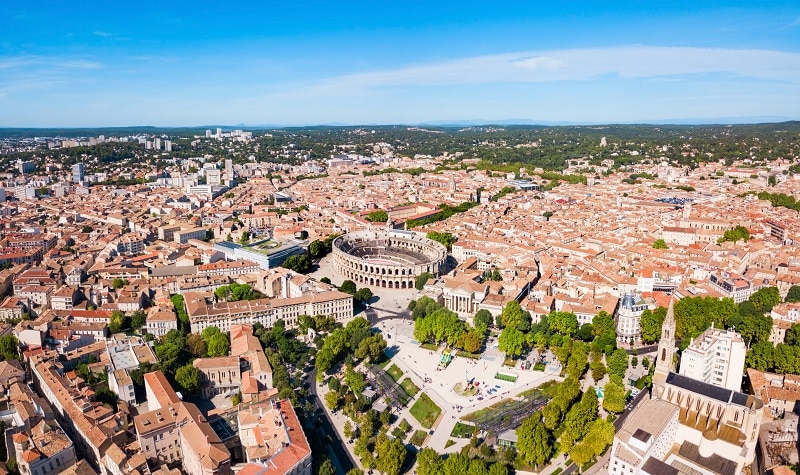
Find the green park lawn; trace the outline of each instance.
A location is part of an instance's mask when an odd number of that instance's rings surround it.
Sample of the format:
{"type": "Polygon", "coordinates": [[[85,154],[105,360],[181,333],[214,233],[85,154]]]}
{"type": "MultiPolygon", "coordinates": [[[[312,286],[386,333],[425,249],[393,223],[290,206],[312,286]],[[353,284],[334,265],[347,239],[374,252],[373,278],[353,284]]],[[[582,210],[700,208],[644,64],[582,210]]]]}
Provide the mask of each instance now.
{"type": "Polygon", "coordinates": [[[402,382],[401,380],[400,385],[408,395],[413,398],[419,391],[419,387],[416,386],[411,379],[407,377],[402,382]]]}
{"type": "Polygon", "coordinates": [[[428,434],[426,431],[421,430],[417,430],[411,437],[409,441],[414,446],[421,447],[424,443],[428,434]]]}
{"type": "Polygon", "coordinates": [[[388,375],[396,382],[403,376],[403,372],[396,366],[398,365],[393,365],[387,370],[386,371],[388,375]]]}
{"type": "Polygon", "coordinates": [[[461,423],[462,422],[458,422],[454,427],[450,435],[451,437],[460,438],[466,436],[471,436],[476,430],[475,426],[461,423]]]}
{"type": "Polygon", "coordinates": [[[495,376],[495,380],[496,379],[509,382],[516,382],[517,378],[517,376],[507,374],[498,372],[495,376]]]}
{"type": "Polygon", "coordinates": [[[415,417],[424,428],[430,429],[438,418],[442,411],[430,398],[428,395],[423,392],[419,398],[411,408],[410,410],[411,414],[415,417]]]}

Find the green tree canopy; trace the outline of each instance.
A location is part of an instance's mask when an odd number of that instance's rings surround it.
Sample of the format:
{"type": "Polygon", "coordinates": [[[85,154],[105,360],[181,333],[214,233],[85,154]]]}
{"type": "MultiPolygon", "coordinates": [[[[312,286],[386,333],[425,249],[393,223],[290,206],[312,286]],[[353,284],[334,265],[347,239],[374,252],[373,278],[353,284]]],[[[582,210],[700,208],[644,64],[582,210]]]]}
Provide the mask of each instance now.
{"type": "Polygon", "coordinates": [[[473,321],[476,327],[482,327],[486,328],[490,327],[493,323],[494,319],[492,315],[488,310],[484,309],[480,309],[474,316],[473,321]]]}
{"type": "Polygon", "coordinates": [[[418,475],[440,475],[442,470],[442,458],[435,450],[429,447],[426,447],[421,449],[417,455],[417,471],[418,475]]]}
{"type": "Polygon", "coordinates": [[[232,302],[244,300],[252,300],[259,299],[264,297],[261,293],[255,290],[248,284],[240,284],[235,282],[228,285],[221,286],[216,289],[214,293],[218,300],[232,302]]]}
{"type": "Polygon", "coordinates": [[[750,239],[750,235],[749,231],[746,227],[739,225],[724,232],[723,237],[719,238],[717,242],[737,242],[738,240],[742,240],[746,242],[750,239]]]}
{"type": "Polygon", "coordinates": [[[610,314],[605,311],[602,311],[592,319],[592,328],[594,336],[600,336],[610,332],[615,332],[614,316],[610,314]]]}
{"type": "Polygon", "coordinates": [[[800,302],[800,286],[794,285],[789,288],[785,301],[788,302],[800,302]]]}
{"type": "Polygon", "coordinates": [[[8,334],[0,337],[0,358],[2,358],[2,361],[17,360],[20,358],[19,353],[19,343],[17,337],[12,334],[8,334]]]}
{"type": "Polygon", "coordinates": [[[339,288],[340,291],[354,295],[357,291],[356,283],[351,280],[345,280],[341,285],[339,288]]]}
{"type": "Polygon", "coordinates": [[[504,328],[509,328],[523,332],[530,330],[531,322],[531,318],[530,313],[522,309],[520,303],[516,300],[511,300],[506,304],[497,320],[500,326],[504,328]]]}
{"type": "Polygon", "coordinates": [[[434,277],[433,274],[426,272],[421,273],[416,279],[415,284],[415,288],[418,290],[422,290],[427,282],[429,282],[427,281],[433,277],[434,277]]]}
{"type": "Polygon", "coordinates": [[[613,375],[617,375],[620,379],[624,378],[626,371],[628,367],[628,356],[625,350],[621,349],[616,349],[608,360],[608,370],[609,374],[613,375]]]}
{"type": "Polygon", "coordinates": [[[223,333],[215,326],[205,328],[202,333],[202,337],[206,344],[208,356],[212,357],[227,356],[230,349],[230,342],[227,334],[223,333]]]}
{"type": "Polygon", "coordinates": [[[587,432],[591,423],[597,418],[598,406],[598,399],[596,393],[595,388],[590,386],[583,394],[580,402],[572,406],[564,419],[563,425],[564,429],[561,435],[562,450],[569,452],[576,441],[580,440],[587,432]]]}
{"type": "Polygon", "coordinates": [[[132,327],[136,330],[141,329],[146,323],[146,313],[141,310],[137,310],[131,314],[131,321],[132,327]]]}
{"type": "Polygon", "coordinates": [[[113,334],[130,328],[130,318],[125,315],[124,313],[118,310],[115,310],[111,313],[108,326],[109,332],[113,334]]]}
{"type": "Polygon", "coordinates": [[[526,340],[524,334],[518,330],[512,327],[507,327],[502,330],[499,339],[499,347],[500,351],[504,351],[508,356],[516,357],[522,354],[526,340]]]}
{"type": "Polygon", "coordinates": [[[359,289],[355,292],[354,297],[357,300],[363,302],[368,302],[373,296],[372,292],[369,288],[366,287],[359,289]]]}
{"type": "Polygon", "coordinates": [[[187,394],[194,394],[199,388],[199,371],[190,363],[186,364],[186,365],[179,367],[175,373],[175,380],[187,394]]]}
{"type": "Polygon", "coordinates": [[[361,359],[369,359],[370,363],[375,363],[380,359],[382,352],[387,348],[387,344],[382,334],[376,334],[360,341],[358,346],[354,352],[354,357],[361,359]]]}
{"type": "Polygon", "coordinates": [[[645,309],[642,314],[640,321],[640,328],[642,336],[642,340],[646,343],[654,343],[660,340],[662,325],[665,318],[667,309],[663,307],[659,307],[652,311],[649,309],[645,309]]]}
{"type": "Polygon", "coordinates": [[[456,345],[465,351],[471,353],[477,353],[483,345],[484,339],[483,333],[475,329],[471,329],[462,333],[462,340],[456,345]]]}
{"type": "Polygon", "coordinates": [[[574,335],[578,329],[578,323],[576,315],[571,312],[558,312],[554,311],[549,314],[547,320],[551,331],[557,333],[568,336],[574,335]]]}
{"type": "Polygon", "coordinates": [[[326,458],[320,466],[318,471],[318,475],[336,475],[336,470],[334,466],[330,460],[326,458]]]}
{"type": "Polygon", "coordinates": [[[615,430],[613,423],[609,421],[601,419],[597,419],[591,423],[585,436],[581,442],[575,445],[569,453],[574,462],[579,465],[585,465],[595,457],[601,454],[613,441],[615,430]]]}
{"type": "Polygon", "coordinates": [[[652,248],[657,249],[668,249],[668,246],[664,239],[657,239],[653,244],[652,248]]]}
{"type": "Polygon", "coordinates": [[[387,435],[382,432],[378,437],[375,444],[376,460],[376,468],[383,473],[387,475],[399,475],[401,469],[407,455],[406,449],[402,441],[398,439],[389,439],[387,435]]]}
{"type": "Polygon", "coordinates": [[[763,287],[751,295],[748,301],[753,304],[758,312],[762,313],[770,312],[774,306],[778,304],[781,300],[779,291],[777,287],[763,287]]]}
{"type": "Polygon", "coordinates": [[[680,338],[696,336],[706,329],[710,327],[712,322],[719,328],[727,328],[727,322],[738,313],[738,307],[731,298],[716,298],[707,296],[705,297],[697,297],[683,298],[675,303],[676,336],[680,338]]]}
{"type": "Polygon", "coordinates": [[[448,251],[452,251],[452,246],[454,242],[454,237],[451,233],[445,232],[438,232],[432,231],[427,233],[427,238],[436,241],[440,243],[446,247],[448,251]]]}
{"type": "Polygon", "coordinates": [[[761,313],[754,314],[738,315],[729,320],[729,325],[735,329],[749,346],[757,342],[764,341],[768,341],[772,330],[773,321],[772,318],[761,313]]]}
{"type": "MultiPolygon", "coordinates": [[[[432,341],[438,343],[443,342],[450,346],[456,345],[460,340],[463,334],[467,329],[466,323],[457,316],[454,312],[450,311],[443,307],[439,307],[427,316],[415,319],[414,338],[422,342],[432,341]]],[[[416,312],[418,305],[414,312],[416,312]]]]}
{"type": "Polygon", "coordinates": [[[372,222],[386,222],[388,219],[388,213],[382,210],[378,210],[370,213],[366,216],[365,220],[372,222]]]}
{"type": "Polygon", "coordinates": [[[786,344],[793,345],[800,345],[800,323],[793,323],[787,331],[784,339],[786,344]]]}
{"type": "Polygon", "coordinates": [[[553,454],[553,442],[552,437],[542,421],[541,413],[536,413],[523,421],[522,425],[517,430],[517,450],[519,455],[526,464],[532,467],[540,466],[549,461],[553,454]]]}
{"type": "Polygon", "coordinates": [[[288,269],[292,270],[300,274],[306,274],[311,271],[312,265],[312,261],[310,256],[306,254],[300,255],[292,255],[285,259],[281,266],[288,269]]]}
{"type": "Polygon", "coordinates": [[[615,375],[604,387],[604,395],[602,405],[604,409],[610,413],[619,414],[625,409],[625,388],[622,382],[622,380],[615,375]]]}
{"type": "Polygon", "coordinates": [[[470,459],[465,455],[458,453],[449,454],[449,455],[442,465],[442,475],[464,475],[468,473],[470,463],[470,459]]]}

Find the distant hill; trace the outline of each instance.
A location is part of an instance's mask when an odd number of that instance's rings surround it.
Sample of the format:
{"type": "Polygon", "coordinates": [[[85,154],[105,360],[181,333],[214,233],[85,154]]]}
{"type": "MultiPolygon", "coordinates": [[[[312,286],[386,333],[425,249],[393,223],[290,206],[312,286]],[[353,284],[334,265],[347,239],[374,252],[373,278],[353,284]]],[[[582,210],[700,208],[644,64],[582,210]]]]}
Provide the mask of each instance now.
{"type": "Polygon", "coordinates": [[[733,125],[739,128],[758,130],[800,130],[800,121],[777,121],[778,117],[743,117],[701,120],[691,120],[643,121],[638,123],[583,124],[563,122],[558,123],[520,119],[513,119],[497,121],[482,120],[452,121],[435,121],[417,124],[353,125],[343,125],[337,124],[306,126],[248,125],[227,126],[223,125],[212,125],[177,127],[134,126],[126,127],[40,128],[0,128],[0,138],[62,137],[67,138],[107,136],[125,136],[142,134],[159,135],[202,135],[209,129],[221,128],[225,131],[237,129],[252,131],[268,131],[287,130],[298,131],[347,130],[361,127],[379,130],[402,130],[409,127],[420,127],[445,131],[473,127],[498,127],[521,130],[547,129],[580,130],[594,129],[599,130],[610,129],[617,133],[633,132],[637,135],[647,129],[692,129],[733,125]]]}

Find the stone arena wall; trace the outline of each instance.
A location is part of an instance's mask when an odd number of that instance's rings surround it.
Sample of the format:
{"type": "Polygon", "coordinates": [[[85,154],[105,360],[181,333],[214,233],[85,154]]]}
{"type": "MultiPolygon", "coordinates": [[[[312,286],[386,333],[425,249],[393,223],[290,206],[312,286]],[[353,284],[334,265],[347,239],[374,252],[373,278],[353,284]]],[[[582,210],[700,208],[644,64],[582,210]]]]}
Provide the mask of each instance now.
{"type": "Polygon", "coordinates": [[[400,289],[414,289],[416,278],[421,274],[427,272],[438,276],[447,257],[447,251],[445,246],[418,233],[409,231],[358,231],[340,236],[335,239],[332,246],[334,269],[344,277],[359,284],[369,286],[400,289]]]}

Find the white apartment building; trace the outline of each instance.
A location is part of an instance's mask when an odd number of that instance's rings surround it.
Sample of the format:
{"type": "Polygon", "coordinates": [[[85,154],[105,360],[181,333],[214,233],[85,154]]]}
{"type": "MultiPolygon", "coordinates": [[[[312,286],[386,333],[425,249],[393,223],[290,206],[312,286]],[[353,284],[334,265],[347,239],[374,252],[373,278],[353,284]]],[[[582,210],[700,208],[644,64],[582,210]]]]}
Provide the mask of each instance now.
{"type": "Polygon", "coordinates": [[[176,243],[182,244],[186,244],[189,240],[194,239],[202,240],[206,235],[206,228],[192,228],[190,229],[184,229],[180,231],[175,231],[173,234],[173,238],[176,243]]]}
{"type": "Polygon", "coordinates": [[[135,392],[133,382],[125,369],[119,369],[115,371],[110,371],[108,374],[108,381],[109,389],[116,393],[120,399],[125,401],[132,406],[136,404],[135,392]]]}
{"type": "Polygon", "coordinates": [[[146,324],[147,333],[151,334],[157,337],[161,337],[165,335],[171,330],[179,328],[177,318],[173,308],[152,307],[147,311],[146,324]]]}
{"type": "Polygon", "coordinates": [[[710,274],[709,281],[723,296],[732,298],[738,304],[747,300],[758,288],[754,287],[751,283],[740,276],[721,272],[719,275],[715,274],[710,274]]]}
{"type": "Polygon", "coordinates": [[[215,169],[206,169],[205,172],[207,183],[209,185],[214,185],[218,186],[222,184],[222,174],[221,170],[215,169]]]}
{"type": "Polygon", "coordinates": [[[746,347],[745,343],[740,335],[732,330],[717,329],[712,326],[697,338],[693,340],[682,354],[679,374],[716,386],[737,391],[741,390],[742,377],[745,363],[746,347]]]}
{"type": "Polygon", "coordinates": [[[648,308],[648,304],[638,295],[629,293],[625,295],[621,300],[617,314],[617,321],[616,326],[617,340],[621,343],[635,345],[641,343],[641,336],[640,321],[644,310],[648,308]]]}

